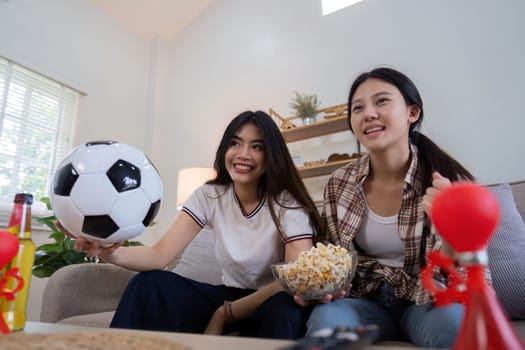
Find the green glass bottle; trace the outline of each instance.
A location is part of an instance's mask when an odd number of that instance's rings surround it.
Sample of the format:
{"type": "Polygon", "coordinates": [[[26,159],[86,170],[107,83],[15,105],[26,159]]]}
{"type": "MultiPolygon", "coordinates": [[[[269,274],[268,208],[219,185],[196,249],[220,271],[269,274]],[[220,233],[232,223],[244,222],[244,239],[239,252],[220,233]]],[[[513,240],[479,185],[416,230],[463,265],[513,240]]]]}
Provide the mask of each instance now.
{"type": "MultiPolygon", "coordinates": [[[[19,331],[24,329],[26,321],[26,310],[29,290],[35,253],[35,245],[31,237],[31,206],[33,202],[33,195],[25,193],[19,193],[15,195],[13,208],[8,226],[8,231],[16,235],[19,240],[19,252],[3,270],[3,273],[12,268],[18,268],[20,277],[24,279],[24,285],[22,289],[15,294],[15,300],[9,302],[4,298],[0,299],[0,304],[4,319],[11,331],[19,331]]],[[[8,288],[14,288],[16,282],[13,278],[9,283],[8,288]]]]}

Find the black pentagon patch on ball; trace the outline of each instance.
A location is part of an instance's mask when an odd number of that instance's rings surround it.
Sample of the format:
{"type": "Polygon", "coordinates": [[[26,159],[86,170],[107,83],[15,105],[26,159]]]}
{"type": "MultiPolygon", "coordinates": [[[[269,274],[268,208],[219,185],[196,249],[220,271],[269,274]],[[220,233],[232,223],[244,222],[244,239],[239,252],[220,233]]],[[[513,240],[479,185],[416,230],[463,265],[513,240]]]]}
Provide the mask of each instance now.
{"type": "Polygon", "coordinates": [[[91,141],[86,143],[86,147],[94,146],[99,145],[111,145],[119,142],[115,141],[109,140],[101,140],[99,141],[91,141]]]}
{"type": "Polygon", "coordinates": [[[117,231],[119,228],[109,215],[99,215],[95,216],[85,216],[82,227],[82,232],[87,234],[101,239],[105,239],[117,231]]]}
{"type": "Polygon", "coordinates": [[[69,163],[57,170],[54,176],[54,180],[53,189],[55,194],[63,196],[69,196],[73,187],[79,176],[76,170],[71,163],[69,163]]]}
{"type": "Polygon", "coordinates": [[[146,227],[148,227],[151,223],[157,214],[159,210],[161,202],[160,198],[159,200],[151,204],[149,209],[142,223],[146,227]]]}
{"type": "Polygon", "coordinates": [[[139,188],[141,183],[140,169],[134,165],[126,161],[120,159],[116,161],[106,173],[118,193],[139,188]]]}

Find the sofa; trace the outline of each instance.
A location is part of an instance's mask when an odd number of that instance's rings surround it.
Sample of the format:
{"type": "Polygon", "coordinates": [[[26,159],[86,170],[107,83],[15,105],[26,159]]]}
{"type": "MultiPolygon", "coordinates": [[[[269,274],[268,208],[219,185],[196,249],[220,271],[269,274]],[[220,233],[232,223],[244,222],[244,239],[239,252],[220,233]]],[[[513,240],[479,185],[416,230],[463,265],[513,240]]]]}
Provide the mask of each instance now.
{"type": "MultiPolygon", "coordinates": [[[[99,327],[108,327],[119,300],[129,280],[136,273],[110,264],[79,264],[64,267],[53,274],[48,281],[44,290],[41,314],[41,321],[46,322],[99,327]]],[[[500,204],[501,212],[500,222],[488,245],[489,263],[493,278],[493,285],[499,300],[521,338],[525,340],[525,266],[525,181],[487,186],[496,196],[500,204]]],[[[202,231],[178,259],[166,268],[187,277],[213,284],[221,284],[221,274],[214,256],[214,246],[212,232],[202,231]]]]}

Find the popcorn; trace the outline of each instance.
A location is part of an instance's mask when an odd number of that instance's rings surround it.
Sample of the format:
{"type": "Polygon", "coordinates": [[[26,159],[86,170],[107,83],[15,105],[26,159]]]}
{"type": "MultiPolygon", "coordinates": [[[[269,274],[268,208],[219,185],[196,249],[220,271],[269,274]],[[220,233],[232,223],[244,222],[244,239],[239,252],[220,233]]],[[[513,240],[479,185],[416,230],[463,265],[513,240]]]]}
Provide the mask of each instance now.
{"type": "Polygon", "coordinates": [[[334,293],[347,286],[353,276],[355,269],[356,252],[350,252],[345,248],[331,244],[325,245],[319,242],[308,251],[301,252],[297,260],[286,263],[276,264],[272,266],[274,273],[278,278],[285,289],[291,294],[297,293],[305,299],[316,299],[330,293],[334,293]]]}

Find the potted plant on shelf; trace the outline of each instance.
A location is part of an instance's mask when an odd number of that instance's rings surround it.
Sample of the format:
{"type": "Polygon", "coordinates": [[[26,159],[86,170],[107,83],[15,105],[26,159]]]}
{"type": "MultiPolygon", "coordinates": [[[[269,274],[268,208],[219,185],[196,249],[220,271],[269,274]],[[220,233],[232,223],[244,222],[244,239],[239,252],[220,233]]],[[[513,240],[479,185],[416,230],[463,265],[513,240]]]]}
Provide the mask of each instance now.
{"type": "Polygon", "coordinates": [[[309,95],[302,93],[294,92],[294,96],[291,101],[289,106],[294,110],[297,116],[302,119],[304,125],[308,125],[313,123],[316,121],[316,117],[318,113],[318,109],[320,104],[316,95],[309,95]]]}

